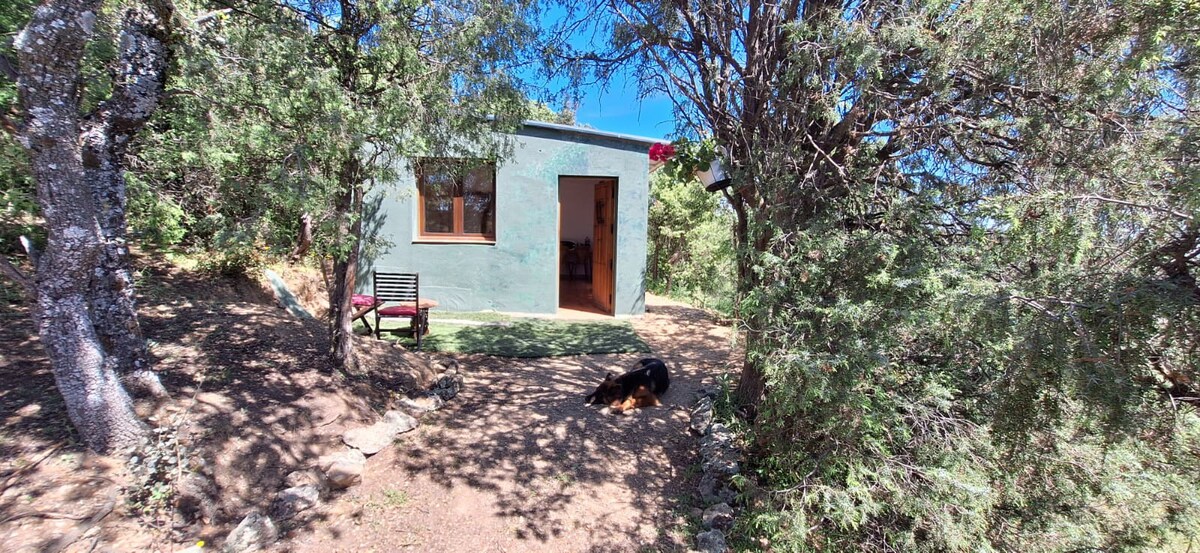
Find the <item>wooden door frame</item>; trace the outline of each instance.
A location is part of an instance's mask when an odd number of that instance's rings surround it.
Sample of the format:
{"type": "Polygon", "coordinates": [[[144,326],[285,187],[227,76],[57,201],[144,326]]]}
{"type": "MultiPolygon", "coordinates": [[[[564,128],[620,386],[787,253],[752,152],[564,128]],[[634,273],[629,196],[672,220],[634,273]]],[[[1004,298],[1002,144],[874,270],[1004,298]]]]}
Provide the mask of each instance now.
{"type": "MultiPolygon", "coordinates": [[[[616,229],[618,217],[617,203],[619,178],[615,177],[604,177],[598,179],[594,185],[594,189],[602,185],[611,186],[610,203],[608,210],[611,214],[611,220],[608,224],[607,240],[611,251],[611,262],[609,268],[603,273],[608,277],[604,288],[610,294],[611,298],[608,302],[608,311],[601,310],[604,314],[616,317],[616,294],[617,234],[616,229]]],[[[598,246],[600,241],[593,235],[593,263],[595,263],[598,246]]],[[[593,294],[596,294],[597,271],[592,267],[592,286],[593,294]]]]}
{"type": "MultiPolygon", "coordinates": [[[[611,310],[602,314],[612,317],[616,317],[616,269],[618,263],[617,234],[616,227],[619,220],[618,200],[619,196],[620,177],[613,175],[590,175],[560,174],[557,178],[557,222],[555,246],[556,250],[556,263],[554,267],[555,297],[555,306],[561,306],[561,283],[559,282],[562,259],[559,244],[562,239],[562,207],[561,188],[564,179],[573,179],[590,180],[593,193],[593,207],[595,202],[594,197],[595,187],[602,181],[610,181],[612,186],[612,222],[610,234],[613,252],[612,268],[610,272],[610,279],[613,298],[611,310]]],[[[589,268],[593,279],[592,286],[595,290],[595,271],[589,268]]],[[[593,249],[596,244],[596,237],[592,236],[593,249]]]]}

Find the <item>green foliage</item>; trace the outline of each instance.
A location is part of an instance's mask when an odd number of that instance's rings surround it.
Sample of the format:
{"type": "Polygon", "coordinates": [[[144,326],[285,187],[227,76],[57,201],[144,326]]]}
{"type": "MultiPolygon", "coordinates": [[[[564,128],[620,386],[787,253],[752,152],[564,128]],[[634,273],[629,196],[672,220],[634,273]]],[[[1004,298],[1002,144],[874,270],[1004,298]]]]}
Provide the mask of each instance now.
{"type": "Polygon", "coordinates": [[[736,184],[727,193],[738,220],[739,317],[747,330],[747,366],[737,392],[755,410],[751,453],[761,488],[738,527],[744,544],[767,538],[778,551],[1157,551],[1200,538],[1200,492],[1194,484],[1197,465],[1197,384],[1200,380],[1200,160],[1193,154],[1200,139],[1200,72],[1195,65],[1200,9],[1193,1],[1116,0],[1067,4],[1027,1],[806,3],[794,14],[774,5],[735,1],[726,4],[641,2],[616,17],[613,59],[638,59],[651,90],[670,82],[686,129],[704,129],[728,150],[736,184]]]}
{"type": "Polygon", "coordinates": [[[338,3],[322,1],[279,3],[264,1],[247,3],[244,10],[197,18],[209,12],[203,3],[177,5],[199,23],[187,31],[167,105],[156,115],[155,132],[143,135],[137,169],[163,201],[168,199],[187,215],[180,220],[193,244],[219,246],[231,240],[221,232],[241,236],[238,243],[264,242],[281,253],[296,246],[305,216],[312,221],[315,251],[322,256],[342,258],[355,247],[367,250],[383,246],[371,230],[379,222],[363,214],[363,241],[346,230],[357,216],[343,201],[351,188],[362,186],[360,197],[408,170],[407,160],[426,155],[500,157],[507,146],[498,131],[510,128],[531,108],[502,67],[524,47],[522,40],[537,33],[527,32],[524,2],[479,3],[450,1],[427,5],[389,0],[354,1],[356,22],[337,17],[338,3]]]}
{"type": "Polygon", "coordinates": [[[277,259],[277,255],[273,256],[269,245],[261,239],[262,233],[254,229],[245,229],[244,228],[223,228],[215,233],[211,240],[203,248],[209,253],[200,261],[198,269],[232,277],[245,276],[254,276],[258,271],[277,259]]]}
{"type": "Polygon", "coordinates": [[[694,172],[709,170],[710,163],[718,158],[717,143],[711,138],[700,140],[693,140],[683,137],[671,142],[675,154],[666,163],[666,169],[678,179],[685,180],[690,178],[694,172]]]}
{"type": "Polygon", "coordinates": [[[158,194],[151,190],[144,181],[132,174],[126,173],[127,212],[129,231],[134,235],[149,243],[159,246],[170,246],[180,243],[185,237],[192,218],[177,202],[170,198],[158,194]]]}
{"type": "Polygon", "coordinates": [[[19,241],[19,236],[28,236],[40,242],[42,233],[37,222],[39,211],[36,201],[36,190],[28,171],[27,161],[21,148],[8,134],[0,136],[0,255],[24,253],[19,241]]]}
{"type": "MultiPolygon", "coordinates": [[[[38,212],[35,187],[29,175],[25,153],[9,132],[0,132],[0,255],[12,254],[23,251],[18,241],[19,236],[36,236],[40,234],[35,222],[38,212]]],[[[35,4],[30,0],[14,0],[0,5],[0,56],[11,60],[16,58],[11,46],[11,39],[27,22],[35,4]]],[[[16,104],[16,83],[0,75],[0,116],[9,117],[16,104]]]]}
{"type": "Polygon", "coordinates": [[[530,120],[568,125],[577,125],[575,109],[567,108],[560,111],[556,111],[549,106],[540,102],[530,101],[528,104],[528,113],[526,117],[530,120]]]}
{"type": "Polygon", "coordinates": [[[689,174],[677,177],[673,172],[660,170],[651,177],[651,204],[649,210],[649,241],[647,287],[654,292],[680,298],[727,315],[731,313],[736,292],[732,225],[734,215],[720,200],[720,196],[709,193],[689,174]]]}

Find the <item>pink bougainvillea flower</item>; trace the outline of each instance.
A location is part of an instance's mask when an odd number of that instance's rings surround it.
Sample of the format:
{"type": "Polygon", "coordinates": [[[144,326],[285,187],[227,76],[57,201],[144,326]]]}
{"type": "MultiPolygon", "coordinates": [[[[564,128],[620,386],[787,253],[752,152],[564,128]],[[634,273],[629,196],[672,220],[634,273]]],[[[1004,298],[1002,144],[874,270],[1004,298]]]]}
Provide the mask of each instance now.
{"type": "Polygon", "coordinates": [[[665,162],[674,156],[676,152],[674,146],[670,144],[654,143],[649,150],[649,156],[652,161],[659,162],[665,162]]]}

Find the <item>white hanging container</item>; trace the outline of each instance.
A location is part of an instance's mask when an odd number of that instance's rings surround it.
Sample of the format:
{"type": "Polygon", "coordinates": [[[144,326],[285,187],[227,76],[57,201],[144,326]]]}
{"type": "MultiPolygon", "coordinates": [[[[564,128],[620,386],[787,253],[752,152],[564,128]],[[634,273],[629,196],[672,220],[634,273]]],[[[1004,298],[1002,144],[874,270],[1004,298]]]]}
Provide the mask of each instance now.
{"type": "MultiPolygon", "coordinates": [[[[709,192],[716,192],[729,186],[732,182],[730,177],[723,166],[719,158],[711,161],[707,170],[699,171],[694,174],[709,192]]],[[[725,149],[721,148],[723,155],[725,149]]]]}

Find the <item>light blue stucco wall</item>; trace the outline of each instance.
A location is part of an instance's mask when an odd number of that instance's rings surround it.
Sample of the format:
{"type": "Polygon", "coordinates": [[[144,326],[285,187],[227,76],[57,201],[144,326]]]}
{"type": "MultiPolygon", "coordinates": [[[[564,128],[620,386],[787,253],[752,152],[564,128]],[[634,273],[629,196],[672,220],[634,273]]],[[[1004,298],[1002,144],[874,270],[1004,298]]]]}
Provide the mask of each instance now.
{"type": "Polygon", "coordinates": [[[510,158],[498,162],[496,180],[496,244],[447,244],[415,243],[418,222],[416,180],[402,163],[396,183],[381,187],[369,203],[364,225],[389,245],[362,259],[358,289],[369,294],[371,269],[420,273],[422,296],[436,299],[444,311],[491,311],[548,314],[557,312],[559,279],[558,260],[558,204],[559,176],[612,177],[617,179],[615,286],[615,315],[636,315],[644,313],[644,285],[646,257],[649,178],[648,144],[634,141],[545,128],[525,127],[513,136],[514,146],[510,158]]]}

